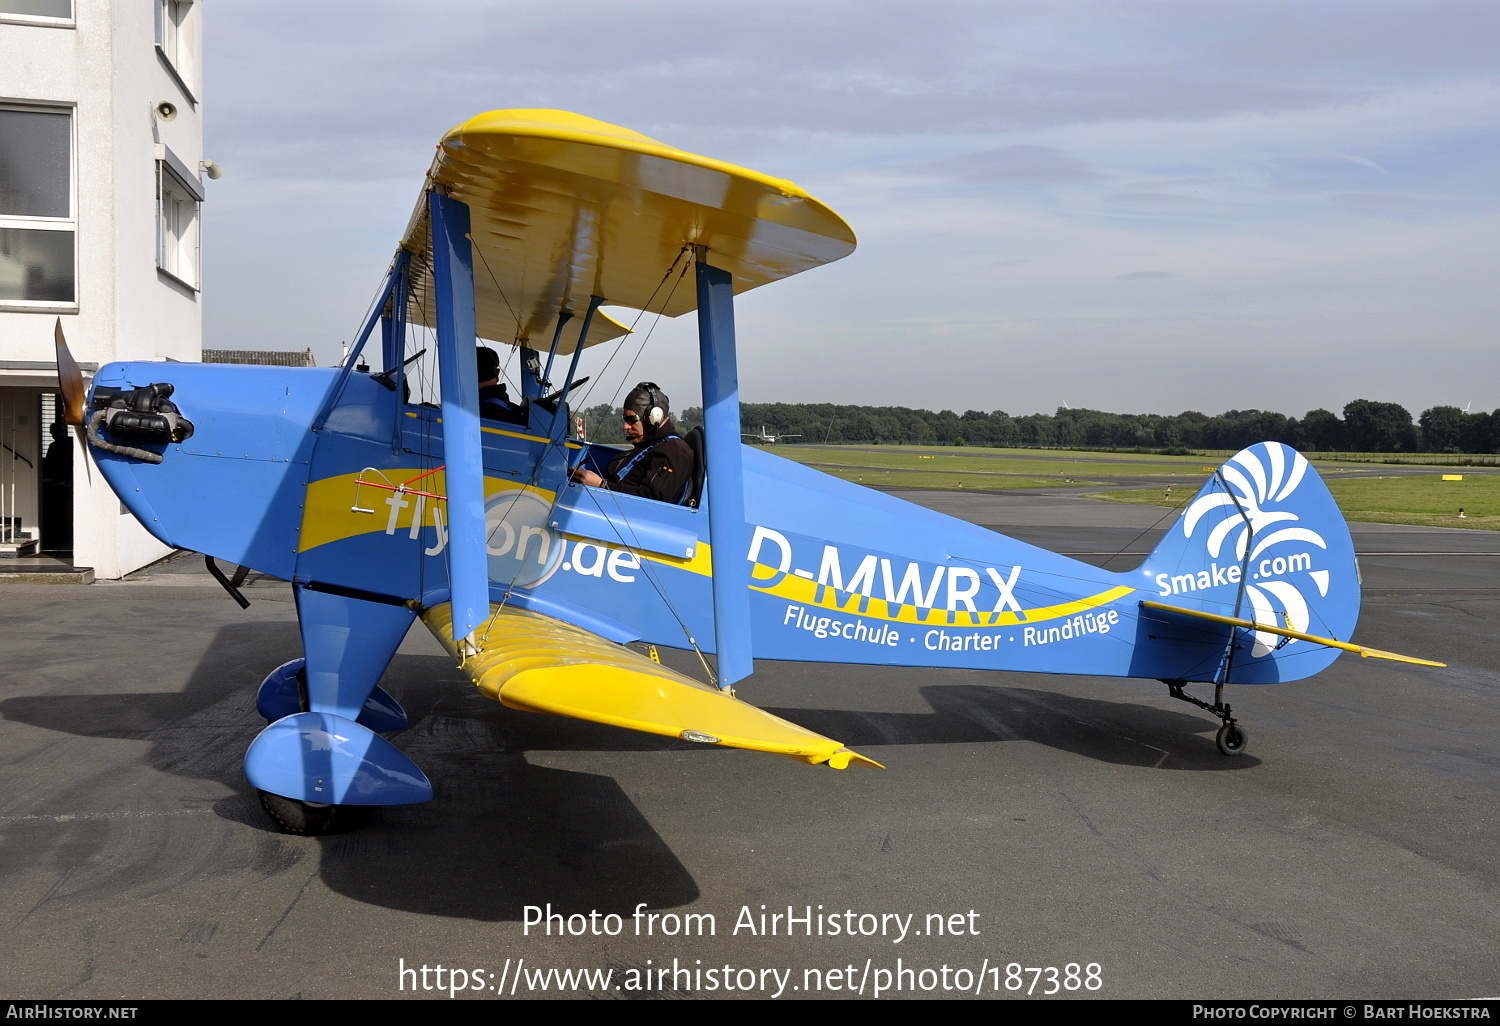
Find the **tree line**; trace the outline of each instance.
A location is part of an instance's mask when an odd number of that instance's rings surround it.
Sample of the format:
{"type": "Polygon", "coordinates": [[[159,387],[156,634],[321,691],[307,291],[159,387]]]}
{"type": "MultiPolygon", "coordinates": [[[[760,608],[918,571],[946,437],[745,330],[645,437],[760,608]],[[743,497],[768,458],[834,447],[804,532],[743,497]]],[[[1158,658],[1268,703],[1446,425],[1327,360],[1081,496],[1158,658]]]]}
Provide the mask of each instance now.
{"type": "MultiPolygon", "coordinates": [[[[1080,447],[1185,451],[1197,449],[1235,450],[1263,440],[1280,441],[1304,451],[1406,453],[1500,453],[1500,411],[1470,413],[1453,406],[1432,406],[1415,419],[1399,404],[1357,399],[1343,407],[1342,417],[1324,409],[1311,410],[1300,419],[1269,411],[1235,409],[1212,417],[1193,410],[1174,415],[1110,413],[1098,410],[1061,408],[1054,413],[1013,417],[1003,411],[954,411],[830,404],[741,403],[741,422],[746,432],[801,436],[795,441],[825,444],[912,444],[1014,447],[1080,447]]],[[[618,409],[602,403],[585,411],[590,439],[623,442],[618,409]]],[[[702,408],[690,407],[674,419],[683,433],[702,423],[702,408]]]]}

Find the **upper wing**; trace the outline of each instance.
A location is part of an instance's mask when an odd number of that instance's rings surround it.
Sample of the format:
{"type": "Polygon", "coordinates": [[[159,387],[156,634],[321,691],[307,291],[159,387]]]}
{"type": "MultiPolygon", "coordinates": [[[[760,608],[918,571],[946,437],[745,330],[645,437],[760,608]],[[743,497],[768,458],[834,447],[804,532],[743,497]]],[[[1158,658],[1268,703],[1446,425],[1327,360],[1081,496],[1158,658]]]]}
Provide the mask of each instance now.
{"type": "MultiPolygon", "coordinates": [[[[716,689],[688,678],[634,651],[602,639],[585,630],[539,613],[491,604],[491,618],[478,628],[479,653],[463,661],[463,668],[482,691],[510,707],[527,711],[553,713],[675,738],[786,755],[810,764],[824,764],[843,770],[853,761],[881,769],[880,764],[845,748],[842,744],[772,715],[716,689]]],[[[449,652],[458,657],[453,643],[450,606],[445,602],[423,613],[424,622],[449,652]]]]}
{"type": "MultiPolygon", "coordinates": [[[[715,266],[732,273],[735,294],[845,256],[856,246],[853,232],[839,216],[791,182],[675,148],[619,126],[558,110],[487,111],[451,129],[441,142],[428,182],[470,207],[478,335],[499,342],[525,342],[533,348],[549,347],[560,311],[581,315],[594,295],[611,305],[678,315],[696,308],[697,294],[692,281],[666,280],[669,270],[689,266],[685,247],[706,246],[715,266]]],[[[430,325],[429,214],[420,202],[402,242],[414,255],[412,321],[430,325]]],[[[625,326],[597,316],[585,346],[624,335],[625,326]]],[[[566,331],[557,352],[571,353],[575,340],[566,331]]]]}

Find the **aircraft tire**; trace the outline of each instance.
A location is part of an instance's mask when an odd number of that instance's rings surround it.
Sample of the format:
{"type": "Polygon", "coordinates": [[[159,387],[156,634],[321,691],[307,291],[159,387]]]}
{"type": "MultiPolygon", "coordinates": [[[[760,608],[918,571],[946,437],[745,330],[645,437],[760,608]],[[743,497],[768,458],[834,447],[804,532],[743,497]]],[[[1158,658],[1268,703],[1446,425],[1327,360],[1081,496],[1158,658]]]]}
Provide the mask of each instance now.
{"type": "Polygon", "coordinates": [[[1238,723],[1225,723],[1218,731],[1216,737],[1216,745],[1222,754],[1228,756],[1237,756],[1244,753],[1248,739],[1247,732],[1238,723]]]}
{"type": "Polygon", "coordinates": [[[325,805],[300,801],[257,789],[260,802],[265,811],[285,833],[302,836],[321,836],[349,832],[362,826],[371,807],[355,805],[325,805]]]}

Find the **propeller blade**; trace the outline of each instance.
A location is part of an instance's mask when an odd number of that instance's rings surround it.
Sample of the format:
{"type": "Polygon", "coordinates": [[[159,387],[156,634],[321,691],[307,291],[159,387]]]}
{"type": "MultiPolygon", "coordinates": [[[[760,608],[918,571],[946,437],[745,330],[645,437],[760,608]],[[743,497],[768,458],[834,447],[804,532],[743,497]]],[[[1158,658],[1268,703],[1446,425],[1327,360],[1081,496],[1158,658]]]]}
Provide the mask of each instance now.
{"type": "Polygon", "coordinates": [[[67,345],[59,316],[56,322],[54,332],[59,383],[63,401],[63,420],[72,427],[80,449],[87,478],[91,485],[91,475],[89,449],[84,433],[85,389],[82,373],[67,345]]]}
{"type": "Polygon", "coordinates": [[[64,420],[68,424],[75,427],[82,427],[84,420],[85,390],[82,373],[67,345],[59,317],[55,327],[56,362],[63,401],[64,420]]]}

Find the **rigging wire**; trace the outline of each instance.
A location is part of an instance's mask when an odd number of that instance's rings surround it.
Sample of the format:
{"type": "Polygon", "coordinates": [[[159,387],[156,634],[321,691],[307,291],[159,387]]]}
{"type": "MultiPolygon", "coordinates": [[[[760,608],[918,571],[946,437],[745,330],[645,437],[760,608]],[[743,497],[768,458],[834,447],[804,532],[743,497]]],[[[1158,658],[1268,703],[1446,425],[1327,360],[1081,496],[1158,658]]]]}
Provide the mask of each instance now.
{"type": "MultiPolygon", "coordinates": [[[[390,296],[390,276],[395,266],[394,260],[382,281],[382,285],[371,298],[364,314],[360,319],[351,338],[358,338],[364,327],[369,321],[375,310],[377,303],[390,296]]],[[[342,366],[347,357],[340,360],[338,366],[342,366]]],[[[351,357],[355,350],[351,349],[350,353],[351,357]]],[[[389,369],[382,366],[382,370],[389,369]]]]}
{"type": "MultiPolygon", "coordinates": [[[[650,312],[653,301],[672,276],[682,258],[691,251],[691,245],[685,244],[672,261],[645,304],[640,309],[629,326],[630,332],[620,338],[604,365],[594,376],[594,381],[580,398],[578,405],[583,406],[594,391],[603,381],[604,376],[613,360],[622,350],[629,335],[634,333],[641,319],[650,312]]],[[[677,285],[675,281],[657,313],[652,325],[647,331],[635,358],[630,365],[632,369],[641,352],[664,315],[664,311],[674,295],[677,285]]],[[[617,398],[624,383],[623,378],[610,400],[617,398]]],[[[687,267],[692,266],[689,260],[678,277],[678,282],[685,275],[687,267]]]]}
{"type": "MultiPolygon", "coordinates": [[[[625,374],[627,378],[641,356],[655,329],[664,315],[665,308],[671,301],[691,262],[682,260],[692,248],[685,244],[674,258],[649,298],[630,326],[632,334],[642,318],[650,312],[657,296],[670,279],[672,285],[650,328],[646,332],[625,374]],[[672,279],[680,263],[683,269],[672,279]]],[[[687,624],[672,602],[656,573],[649,565],[653,561],[649,556],[642,560],[640,565],[643,575],[661,598],[669,613],[681,629],[689,645],[698,657],[711,682],[715,677],[687,624]]],[[[519,566],[505,588],[505,593],[477,632],[486,635],[498,616],[511,600],[521,571],[519,566]]],[[[519,329],[520,325],[514,309],[480,248],[476,246],[474,250],[480,255],[480,261],[519,329]]],[[[633,547],[639,557],[642,549],[638,535],[620,505],[618,497],[614,495],[613,500],[620,521],[625,527],[634,543],[633,547]]],[[[524,492],[533,490],[546,460],[545,454],[534,462],[530,475],[519,491],[524,492]]],[[[417,370],[423,397],[427,397],[430,384],[430,379],[425,365],[419,363],[417,370]]],[[[610,365],[623,348],[623,337],[595,379],[597,386],[610,365]]],[[[559,438],[555,441],[548,439],[548,447],[552,449],[566,449],[566,438],[559,438]]],[[[413,296],[421,321],[429,319],[418,296],[413,296]]],[[[508,381],[510,360],[507,360],[502,372],[508,381]]],[[[430,443],[431,427],[423,417],[425,430],[430,443]]],[[[519,346],[513,346],[512,357],[518,355],[519,346]]],[[[582,397],[585,402],[592,392],[592,388],[582,397]]],[[[582,346],[585,340],[580,337],[576,345],[582,346]]],[[[616,396],[624,384],[623,380],[616,390],[616,396]]],[[[493,536],[493,530],[486,538],[487,543],[493,536]]]]}
{"type": "MultiPolygon", "coordinates": [[[[692,650],[697,656],[710,682],[716,685],[717,677],[710,668],[704,655],[683,618],[678,612],[662,584],[647,564],[653,561],[648,555],[641,563],[640,568],[650,584],[662,599],[670,614],[677,623],[692,650]]],[[[604,491],[610,496],[620,520],[626,527],[635,543],[634,548],[639,556],[642,547],[633,525],[621,506],[619,500],[619,494],[610,489],[595,489],[604,491]]]]}
{"type": "MultiPolygon", "coordinates": [[[[649,565],[653,560],[648,556],[641,560],[640,568],[644,577],[661,598],[669,613],[682,631],[688,644],[698,657],[710,682],[716,679],[690,629],[670,598],[655,572],[649,565]]],[[[690,247],[685,245],[676,256],[631,325],[631,331],[649,311],[657,295],[670,279],[690,247]]],[[[678,275],[661,306],[651,327],[645,334],[630,367],[635,365],[676,291],[677,287],[691,265],[689,261],[683,264],[683,271],[678,275]]],[[[520,574],[519,567],[508,583],[504,594],[482,626],[476,630],[486,635],[498,616],[510,602],[520,574]]],[[[639,557],[642,550],[639,538],[618,500],[618,496],[611,492],[618,519],[625,527],[634,543],[632,547],[639,557]]],[[[527,491],[533,488],[546,460],[545,456],[534,463],[531,473],[521,491],[527,491]]],[[[598,382],[623,345],[623,339],[594,380],[598,382]]],[[[555,449],[566,447],[566,438],[558,438],[555,442],[549,439],[548,445],[555,449]]],[[[586,402],[589,393],[585,392],[582,400],[586,402]]],[[[580,338],[577,344],[582,345],[584,340],[580,338]]],[[[619,541],[626,542],[622,535],[619,541]]]]}
{"type": "MultiPolygon", "coordinates": [[[[472,251],[477,253],[491,281],[511,315],[515,327],[518,341],[510,345],[511,353],[500,369],[502,378],[509,384],[515,384],[518,393],[522,390],[519,381],[512,382],[509,373],[510,359],[518,357],[519,347],[519,332],[521,328],[520,319],[505,293],[492,269],[485,258],[483,248],[473,244],[472,251]]],[[[469,241],[473,242],[472,234],[469,241]]]]}
{"type": "MultiPolygon", "coordinates": [[[[619,397],[620,392],[629,380],[634,367],[638,361],[656,328],[660,324],[663,314],[659,311],[653,323],[642,340],[635,356],[622,376],[621,380],[612,397],[612,402],[619,397]]],[[[672,288],[662,306],[663,311],[669,305],[677,287],[685,277],[690,264],[685,264],[674,283],[672,288]]]]}
{"type": "MultiPolygon", "coordinates": [[[[478,254],[491,280],[510,314],[518,332],[521,326],[520,319],[501,286],[485,258],[483,248],[476,244],[471,247],[473,252],[478,254]]],[[[474,241],[471,234],[466,236],[473,245],[474,241]]]]}
{"type": "Polygon", "coordinates": [[[1163,522],[1175,514],[1179,514],[1189,500],[1185,499],[1175,506],[1168,508],[1159,519],[1144,529],[1113,554],[1108,557],[1101,566],[1101,569],[1107,567],[1109,563],[1123,554],[1149,533],[1159,528],[1163,522]]]}

